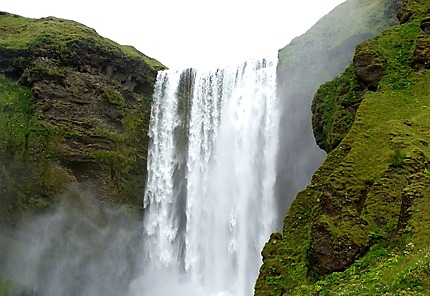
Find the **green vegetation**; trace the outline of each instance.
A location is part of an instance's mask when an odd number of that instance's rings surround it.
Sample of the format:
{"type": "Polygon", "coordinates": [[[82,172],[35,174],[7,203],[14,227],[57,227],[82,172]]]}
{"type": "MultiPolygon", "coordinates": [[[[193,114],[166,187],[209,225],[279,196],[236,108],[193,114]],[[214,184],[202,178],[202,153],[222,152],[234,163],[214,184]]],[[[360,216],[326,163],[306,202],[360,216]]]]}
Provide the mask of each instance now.
{"type": "Polygon", "coordinates": [[[39,64],[29,69],[27,78],[30,82],[38,79],[41,77],[49,77],[52,79],[60,79],[65,77],[68,71],[68,69],[64,67],[47,67],[44,65],[39,64]]]}
{"type": "Polygon", "coordinates": [[[9,203],[9,207],[1,207],[1,214],[7,220],[15,220],[15,215],[27,211],[31,212],[48,208],[53,201],[50,196],[62,189],[67,180],[65,174],[54,164],[49,164],[49,158],[56,153],[55,135],[40,124],[34,115],[34,104],[30,97],[30,88],[17,86],[7,81],[4,77],[0,75],[0,124],[2,128],[0,132],[0,174],[4,188],[3,202],[9,203]]]}
{"type": "Polygon", "coordinates": [[[389,161],[391,166],[399,168],[403,167],[405,164],[405,157],[406,157],[402,152],[400,148],[395,148],[393,153],[394,154],[390,155],[390,161],[389,161]]]}
{"type": "MultiPolygon", "coordinates": [[[[146,177],[146,163],[152,90],[157,71],[165,68],[161,63],[140,53],[132,47],[119,45],[98,35],[95,31],[78,23],[51,17],[38,20],[0,13],[0,241],[0,295],[30,294],[26,287],[19,286],[4,277],[8,253],[3,251],[14,249],[19,243],[14,235],[21,222],[36,215],[51,211],[63,203],[74,204],[85,214],[91,210],[89,204],[98,203],[101,212],[107,206],[127,208],[125,219],[142,213],[142,198],[146,177]],[[88,192],[98,200],[89,201],[88,192]]],[[[21,242],[26,249],[29,242],[21,242]]]]}
{"type": "Polygon", "coordinates": [[[14,286],[11,282],[5,279],[0,277],[0,295],[6,296],[11,295],[11,292],[14,286]]]}
{"type": "Polygon", "coordinates": [[[130,46],[122,46],[97,34],[94,30],[76,22],[50,17],[39,19],[31,19],[0,12],[0,74],[0,109],[0,176],[3,196],[0,206],[0,212],[6,225],[14,225],[22,216],[48,210],[57,203],[60,195],[70,183],[81,182],[92,185],[106,204],[128,204],[141,208],[141,197],[139,193],[143,192],[146,169],[149,119],[152,87],[158,70],[165,68],[161,63],[142,54],[130,46]]]}
{"type": "Polygon", "coordinates": [[[119,158],[114,169],[115,175],[120,177],[118,180],[118,187],[123,196],[127,196],[128,200],[127,201],[136,205],[141,205],[142,195],[141,195],[144,190],[146,175],[142,175],[146,170],[146,164],[149,141],[148,135],[150,116],[150,111],[149,104],[146,103],[152,99],[147,99],[142,102],[141,108],[136,108],[127,113],[123,120],[124,128],[127,132],[123,142],[120,144],[119,149],[121,153],[121,158],[119,158]]]}
{"type": "Polygon", "coordinates": [[[17,51],[23,51],[30,47],[41,47],[48,49],[57,54],[57,58],[62,59],[67,58],[69,54],[68,47],[73,44],[88,43],[96,47],[103,53],[109,55],[114,54],[127,56],[133,59],[141,59],[152,68],[158,71],[166,67],[154,59],[144,55],[131,46],[123,46],[116,43],[97,34],[95,30],[73,21],[52,17],[48,17],[40,19],[31,19],[9,14],[0,15],[0,48],[17,51]]]}
{"type": "Polygon", "coordinates": [[[336,272],[331,274],[309,286],[304,287],[299,293],[290,295],[351,295],[428,295],[429,287],[428,283],[430,260],[430,249],[425,249],[415,250],[414,244],[410,243],[406,245],[402,242],[393,242],[389,245],[385,242],[379,243],[371,247],[369,251],[360,259],[343,272],[336,272]],[[396,247],[396,243],[400,245],[396,247]]]}
{"type": "Polygon", "coordinates": [[[354,68],[351,64],[345,71],[342,76],[335,78],[333,81],[326,83],[320,87],[315,96],[312,106],[313,120],[313,124],[316,128],[315,135],[317,142],[321,147],[328,152],[338,146],[341,141],[345,136],[351,127],[354,121],[355,113],[362,99],[358,97],[359,85],[354,68]]]}
{"type": "Polygon", "coordinates": [[[115,143],[123,141],[123,137],[122,135],[111,131],[103,128],[97,128],[92,131],[91,132],[91,136],[99,137],[108,139],[115,143]]]}
{"type": "Polygon", "coordinates": [[[395,13],[400,5],[401,0],[377,0],[373,1],[365,0],[349,0],[339,6],[321,19],[309,30],[301,36],[297,37],[289,44],[279,51],[279,55],[280,66],[285,67],[287,75],[301,75],[298,73],[307,73],[305,78],[298,77],[288,78],[294,82],[290,87],[297,89],[310,90],[313,94],[318,89],[314,89],[312,82],[317,81],[321,84],[329,80],[342,71],[348,65],[342,61],[351,59],[351,53],[356,44],[361,42],[368,38],[375,36],[384,30],[398,23],[398,21],[395,17],[395,13]],[[315,65],[322,67],[323,71],[315,71],[315,65]]]}
{"type": "Polygon", "coordinates": [[[46,209],[52,200],[47,196],[59,191],[67,181],[65,174],[54,164],[49,164],[49,159],[57,153],[56,142],[57,136],[55,132],[46,128],[36,117],[34,113],[34,105],[29,88],[12,84],[0,75],[0,128],[0,175],[3,182],[10,185],[6,186],[5,199],[12,200],[6,214],[2,207],[2,214],[7,217],[17,210],[40,209],[46,209]],[[24,172],[18,173],[21,169],[24,172]],[[38,165],[34,167],[36,161],[38,165]]]}
{"type": "Polygon", "coordinates": [[[108,101],[111,103],[120,107],[125,107],[126,105],[126,103],[124,99],[121,94],[111,89],[106,89],[104,90],[108,101]]]}
{"type": "Polygon", "coordinates": [[[430,154],[429,141],[430,119],[428,115],[430,103],[429,71],[425,61],[417,58],[421,51],[428,52],[429,45],[422,41],[427,38],[420,28],[420,19],[393,28],[365,42],[357,48],[356,56],[366,57],[370,67],[365,70],[383,69],[381,77],[373,81],[363,81],[363,73],[357,74],[357,69],[353,64],[339,77],[321,86],[315,97],[313,111],[319,113],[319,120],[314,120],[314,125],[319,124],[321,140],[329,153],[325,162],[313,176],[311,184],[296,197],[285,218],[283,233],[273,234],[262,253],[264,260],[256,286],[256,295],[430,295],[430,233],[428,228],[430,217],[430,181],[429,174],[430,154]]]}
{"type": "Polygon", "coordinates": [[[20,157],[25,158],[29,152],[28,149],[30,140],[33,140],[31,136],[34,129],[33,110],[33,103],[30,99],[30,92],[29,88],[16,86],[6,81],[4,77],[0,76],[0,126],[2,127],[0,130],[0,157],[10,157],[15,155],[20,157]]]}
{"type": "MultiPolygon", "coordinates": [[[[358,94],[362,90],[353,66],[351,64],[341,76],[321,86],[315,96],[312,107],[313,117],[313,124],[315,128],[315,136],[318,144],[328,152],[338,146],[351,127],[354,120],[357,109],[361,102],[362,96],[358,94]]],[[[413,58],[413,51],[415,40],[421,32],[418,22],[404,26],[396,27],[389,31],[385,32],[374,38],[366,41],[362,44],[358,46],[356,56],[364,56],[371,67],[383,69],[385,75],[381,81],[368,82],[375,88],[377,83],[381,87],[388,87],[393,91],[398,91],[410,87],[413,82],[411,76],[413,71],[410,66],[413,58]]],[[[373,75],[370,68],[368,76],[373,75]]]]}
{"type": "Polygon", "coordinates": [[[422,18],[429,15],[430,13],[430,4],[428,1],[424,0],[403,0],[403,6],[400,10],[398,14],[398,16],[402,23],[405,22],[422,18]]]}

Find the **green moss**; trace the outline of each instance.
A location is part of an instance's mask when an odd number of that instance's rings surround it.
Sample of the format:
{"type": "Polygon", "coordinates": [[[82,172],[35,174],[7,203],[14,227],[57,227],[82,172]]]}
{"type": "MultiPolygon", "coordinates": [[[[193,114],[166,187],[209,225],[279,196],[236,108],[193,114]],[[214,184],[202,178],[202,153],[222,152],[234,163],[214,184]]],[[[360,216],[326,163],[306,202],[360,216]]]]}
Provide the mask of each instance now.
{"type": "Polygon", "coordinates": [[[391,166],[400,168],[404,166],[405,164],[405,157],[406,157],[401,150],[402,149],[396,148],[395,148],[393,153],[390,157],[389,161],[391,166]]]}
{"type": "Polygon", "coordinates": [[[124,136],[123,142],[119,145],[119,149],[121,157],[116,164],[114,170],[118,180],[118,187],[123,196],[127,196],[128,202],[141,206],[141,193],[144,189],[146,177],[143,173],[146,172],[147,160],[147,152],[149,141],[148,132],[150,117],[150,104],[147,102],[152,100],[148,98],[140,103],[137,107],[127,113],[122,122],[126,132],[124,136]]]}
{"type": "Polygon", "coordinates": [[[27,77],[28,81],[32,81],[36,80],[41,77],[48,77],[55,80],[65,78],[66,75],[68,71],[68,69],[64,67],[48,67],[44,65],[40,64],[38,64],[28,70],[27,77]]]}
{"type": "Polygon", "coordinates": [[[33,111],[34,106],[29,88],[15,85],[0,75],[0,120],[2,128],[0,130],[0,175],[4,188],[4,196],[3,200],[8,206],[1,207],[1,212],[7,221],[13,220],[24,211],[38,211],[46,209],[51,205],[53,200],[48,196],[61,190],[67,181],[66,173],[48,161],[56,154],[58,147],[55,140],[55,134],[47,129],[37,119],[33,111]]]}
{"type": "Polygon", "coordinates": [[[61,56],[66,53],[68,44],[88,42],[96,46],[104,52],[116,53],[120,55],[124,55],[133,59],[141,59],[153,69],[157,71],[166,67],[154,59],[144,55],[131,46],[122,46],[111,40],[99,36],[96,31],[81,24],[73,21],[52,17],[37,19],[31,19],[9,14],[2,14],[0,18],[0,48],[3,48],[16,51],[23,51],[30,47],[42,46],[51,50],[61,56]]]}
{"type": "Polygon", "coordinates": [[[279,51],[279,67],[285,68],[288,75],[293,75],[293,78],[289,77],[295,89],[311,89],[315,93],[313,82],[320,81],[320,85],[342,71],[347,65],[343,60],[349,61],[351,57],[346,55],[351,55],[356,44],[370,37],[375,36],[384,30],[398,23],[398,21],[395,17],[395,12],[401,1],[402,0],[377,0],[373,1],[363,0],[350,0],[338,6],[337,8],[321,19],[309,30],[304,34],[296,38],[289,44],[279,51]],[[316,72],[315,65],[321,65],[321,70],[316,72]],[[306,77],[299,77],[300,73],[305,73],[306,77]]]}
{"type": "MultiPolygon", "coordinates": [[[[355,118],[356,111],[361,101],[362,95],[358,92],[363,92],[357,79],[355,69],[351,64],[341,76],[321,86],[315,95],[312,106],[314,133],[318,144],[325,150],[329,152],[335,148],[342,140],[350,129],[355,118]]],[[[373,57],[375,66],[381,67],[385,74],[380,82],[378,87],[385,88],[389,88],[391,92],[396,91],[403,90],[411,87],[414,82],[411,75],[413,71],[410,66],[412,62],[415,40],[421,32],[418,22],[414,22],[407,25],[396,27],[366,41],[357,48],[357,54],[364,55],[368,55],[373,57]]]]}
{"type": "Polygon", "coordinates": [[[123,137],[124,139],[123,135],[120,134],[103,128],[96,128],[92,131],[90,131],[90,134],[93,136],[105,138],[110,140],[113,142],[120,142],[124,140],[123,137]]]}
{"type": "Polygon", "coordinates": [[[30,99],[30,89],[25,87],[20,87],[6,81],[4,77],[0,75],[0,126],[3,126],[0,130],[0,156],[12,156],[27,157],[29,144],[32,139],[31,135],[34,128],[33,111],[33,103],[30,99]]]}
{"type": "MultiPolygon", "coordinates": [[[[124,52],[130,56],[138,58],[141,58],[149,65],[154,69],[158,71],[164,70],[167,68],[166,67],[156,60],[143,54],[137,50],[137,49],[132,46],[127,46],[129,45],[125,46],[121,46],[121,48],[124,52]]],[[[116,44],[115,42],[114,45],[116,44]]]]}
{"type": "Polygon", "coordinates": [[[107,99],[110,103],[116,105],[120,107],[125,107],[126,105],[126,104],[125,100],[121,94],[111,89],[105,89],[104,92],[107,99]]]}
{"type": "Polygon", "coordinates": [[[322,86],[317,95],[322,121],[326,139],[336,139],[340,141],[329,153],[325,162],[312,178],[311,185],[297,195],[284,221],[283,235],[269,241],[262,252],[264,259],[256,287],[256,295],[428,295],[430,291],[430,235],[428,225],[429,221],[430,180],[428,173],[430,154],[429,142],[430,118],[428,114],[430,103],[429,70],[425,69],[417,72],[412,69],[416,40],[421,33],[419,20],[386,31],[377,37],[367,41],[358,49],[372,54],[377,64],[385,70],[377,88],[366,93],[357,101],[357,91],[353,67],[348,68],[343,75],[322,86]],[[345,260],[337,246],[349,246],[357,249],[356,255],[343,271],[320,273],[313,278],[318,262],[312,250],[317,242],[311,230],[316,226],[327,230],[329,249],[339,256],[336,260],[345,260]],[[357,104],[352,123],[346,112],[353,104],[357,104]],[[348,127],[346,133],[336,133],[335,125],[342,124],[348,127]]]}
{"type": "Polygon", "coordinates": [[[408,88],[413,82],[411,79],[412,69],[410,66],[412,61],[415,41],[421,31],[419,22],[414,22],[409,24],[395,27],[392,29],[381,34],[377,37],[369,40],[364,43],[364,47],[375,54],[378,58],[378,63],[383,67],[386,72],[386,74],[380,83],[380,87],[388,87],[395,91],[408,88]]]}
{"type": "Polygon", "coordinates": [[[430,4],[428,1],[424,0],[403,0],[403,6],[400,10],[398,14],[399,17],[402,22],[405,22],[422,18],[423,17],[428,16],[430,13],[430,4]]]}
{"type": "Polygon", "coordinates": [[[299,287],[291,295],[357,295],[427,295],[429,291],[428,286],[428,269],[430,261],[430,255],[428,249],[417,250],[413,244],[405,244],[401,241],[397,240],[389,244],[382,242],[371,247],[364,257],[358,260],[345,271],[333,273],[316,282],[312,285],[299,287]]]}
{"type": "Polygon", "coordinates": [[[3,278],[0,275],[0,295],[5,296],[7,296],[12,295],[12,291],[15,285],[7,279],[3,278]]]}
{"type": "Polygon", "coordinates": [[[332,81],[326,83],[320,87],[315,95],[312,107],[313,119],[313,125],[319,128],[315,130],[315,135],[318,144],[328,152],[338,146],[341,141],[345,136],[351,127],[355,117],[355,113],[361,100],[358,96],[359,84],[353,66],[349,66],[341,76],[336,78],[332,81]]]}
{"type": "Polygon", "coordinates": [[[89,154],[88,156],[92,159],[93,159],[98,163],[109,165],[118,157],[116,152],[115,151],[111,151],[99,150],[100,151],[95,151],[89,154]]]}

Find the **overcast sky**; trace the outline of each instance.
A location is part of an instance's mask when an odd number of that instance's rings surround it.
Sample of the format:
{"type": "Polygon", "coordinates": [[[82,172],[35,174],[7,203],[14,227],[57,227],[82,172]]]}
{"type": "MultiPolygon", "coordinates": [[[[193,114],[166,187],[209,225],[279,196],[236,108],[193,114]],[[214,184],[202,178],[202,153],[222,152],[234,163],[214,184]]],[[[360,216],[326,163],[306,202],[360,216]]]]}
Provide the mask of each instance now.
{"type": "Polygon", "coordinates": [[[56,0],[7,0],[0,4],[0,10],[24,16],[37,18],[51,16],[75,20],[95,29],[99,34],[122,44],[132,45],[145,54],[154,58],[171,68],[180,68],[190,66],[222,66],[228,63],[235,63],[251,57],[261,57],[273,54],[286,45],[296,36],[300,35],[312,26],[316,21],[345,0],[140,0],[101,1],[93,0],[70,0],[66,1],[56,0]]]}

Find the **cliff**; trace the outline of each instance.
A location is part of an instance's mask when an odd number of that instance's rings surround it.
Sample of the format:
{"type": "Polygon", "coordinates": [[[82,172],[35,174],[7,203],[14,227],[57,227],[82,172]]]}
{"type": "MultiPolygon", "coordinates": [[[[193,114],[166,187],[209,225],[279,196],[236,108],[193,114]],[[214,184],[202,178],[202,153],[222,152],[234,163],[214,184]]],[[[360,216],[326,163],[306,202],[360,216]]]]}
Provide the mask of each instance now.
{"type": "Polygon", "coordinates": [[[78,194],[83,192],[95,194],[102,203],[107,205],[124,204],[141,207],[141,203],[145,177],[150,107],[152,92],[158,70],[166,67],[129,46],[122,46],[100,36],[92,29],[72,21],[50,17],[39,19],[29,19],[0,11],[0,121],[2,127],[0,131],[0,191],[2,195],[0,207],[0,225],[12,225],[25,214],[45,211],[58,203],[59,195],[67,188],[78,194]]]}
{"type": "Polygon", "coordinates": [[[278,96],[281,108],[281,117],[280,150],[278,160],[278,177],[276,185],[277,198],[279,202],[279,216],[283,217],[295,195],[309,183],[312,175],[323,162],[325,155],[315,144],[315,140],[312,131],[310,106],[314,95],[320,85],[341,74],[351,61],[356,46],[365,40],[376,35],[385,29],[398,23],[395,15],[400,6],[400,1],[392,1],[380,0],[374,1],[360,0],[346,1],[320,20],[305,34],[296,38],[288,45],[279,51],[279,62],[277,72],[278,86],[278,96]]]}
{"type": "Polygon", "coordinates": [[[136,276],[137,264],[129,258],[138,258],[141,243],[142,195],[145,187],[149,120],[153,89],[158,70],[166,69],[162,64],[129,46],[123,46],[100,36],[92,29],[76,22],[52,17],[32,20],[0,11],[0,295],[34,295],[35,290],[45,292],[59,283],[65,291],[78,295],[94,295],[95,291],[102,294],[121,295],[127,290],[129,282],[136,276]],[[88,285],[88,278],[94,278],[95,271],[117,281],[114,287],[92,282],[88,285]],[[111,263],[113,259],[128,265],[126,271],[111,263]]]}
{"type": "Polygon", "coordinates": [[[282,232],[272,234],[262,253],[264,261],[256,287],[255,295],[426,295],[430,294],[429,211],[428,205],[430,179],[428,170],[430,151],[428,147],[429,137],[428,105],[430,101],[429,74],[429,20],[430,4],[426,1],[404,1],[397,15],[401,23],[358,45],[352,61],[343,74],[318,88],[312,104],[314,134],[319,146],[328,152],[326,159],[313,176],[311,182],[306,189],[298,193],[285,218],[282,232]]]}

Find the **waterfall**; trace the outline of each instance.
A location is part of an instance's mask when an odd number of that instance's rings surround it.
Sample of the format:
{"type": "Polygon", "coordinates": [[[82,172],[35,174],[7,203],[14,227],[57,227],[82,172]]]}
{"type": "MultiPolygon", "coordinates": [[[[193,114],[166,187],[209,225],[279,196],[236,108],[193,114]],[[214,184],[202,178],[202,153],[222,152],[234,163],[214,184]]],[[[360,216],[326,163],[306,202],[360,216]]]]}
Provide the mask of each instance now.
{"type": "Polygon", "coordinates": [[[203,296],[214,295],[251,296],[261,262],[261,250],[274,228],[276,211],[273,191],[276,177],[275,162],[278,146],[278,131],[279,119],[276,92],[276,59],[247,60],[237,67],[213,70],[187,69],[183,71],[162,71],[158,75],[154,93],[150,133],[151,142],[148,159],[148,179],[144,202],[144,273],[142,283],[134,287],[140,295],[162,296],[166,295],[203,296]]]}

